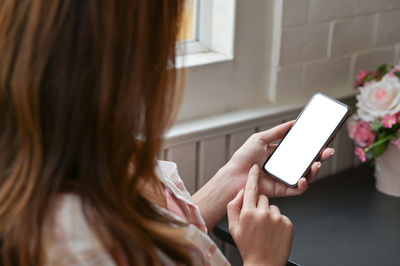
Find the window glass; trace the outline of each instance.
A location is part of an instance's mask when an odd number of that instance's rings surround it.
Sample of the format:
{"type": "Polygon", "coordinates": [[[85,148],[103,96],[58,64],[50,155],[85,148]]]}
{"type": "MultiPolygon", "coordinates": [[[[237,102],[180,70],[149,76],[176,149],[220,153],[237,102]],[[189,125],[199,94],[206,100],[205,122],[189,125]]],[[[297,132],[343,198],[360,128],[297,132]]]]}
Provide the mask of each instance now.
{"type": "Polygon", "coordinates": [[[199,0],[185,0],[185,10],[184,8],[180,31],[178,35],[178,41],[194,41],[197,39],[196,36],[197,10],[196,5],[197,7],[197,1],[199,0]]]}

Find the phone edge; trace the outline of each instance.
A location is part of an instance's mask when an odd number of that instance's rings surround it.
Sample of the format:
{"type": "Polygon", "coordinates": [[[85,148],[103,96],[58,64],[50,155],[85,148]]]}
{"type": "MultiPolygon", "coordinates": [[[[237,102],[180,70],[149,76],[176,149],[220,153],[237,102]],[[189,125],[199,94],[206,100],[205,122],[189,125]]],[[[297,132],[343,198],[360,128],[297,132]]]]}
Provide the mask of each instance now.
{"type": "Polygon", "coordinates": [[[282,138],[281,140],[275,149],[263,164],[262,169],[265,173],[269,175],[283,183],[288,186],[293,188],[297,187],[299,180],[306,175],[307,172],[309,171],[312,164],[318,157],[323,149],[325,149],[332,139],[333,137],[339,130],[343,125],[346,120],[347,120],[351,113],[351,109],[348,105],[341,102],[337,100],[322,93],[318,92],[319,93],[314,94],[303,108],[302,110],[295,120],[295,121],[291,127],[282,138]],[[345,107],[347,110],[345,114],[342,119],[333,132],[319,151],[315,157],[311,162],[304,172],[300,177],[295,184],[290,184],[286,182],[280,178],[269,172],[265,169],[265,165],[272,156],[283,140],[294,126],[299,118],[300,117],[316,95],[321,95],[345,107]]]}

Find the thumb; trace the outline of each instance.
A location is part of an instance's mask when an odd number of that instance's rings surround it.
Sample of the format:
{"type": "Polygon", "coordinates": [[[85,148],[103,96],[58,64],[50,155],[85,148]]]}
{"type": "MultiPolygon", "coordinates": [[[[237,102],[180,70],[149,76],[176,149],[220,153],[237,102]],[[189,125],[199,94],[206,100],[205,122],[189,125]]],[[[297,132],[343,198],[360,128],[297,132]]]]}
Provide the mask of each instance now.
{"type": "Polygon", "coordinates": [[[241,189],[239,192],[232,201],[229,202],[227,206],[227,214],[228,218],[229,226],[230,231],[238,225],[241,209],[243,203],[244,189],[241,189]]]}
{"type": "Polygon", "coordinates": [[[269,143],[282,139],[286,134],[292,126],[294,123],[294,121],[290,121],[285,123],[274,127],[268,130],[258,133],[261,140],[262,139],[264,142],[269,143]]]}

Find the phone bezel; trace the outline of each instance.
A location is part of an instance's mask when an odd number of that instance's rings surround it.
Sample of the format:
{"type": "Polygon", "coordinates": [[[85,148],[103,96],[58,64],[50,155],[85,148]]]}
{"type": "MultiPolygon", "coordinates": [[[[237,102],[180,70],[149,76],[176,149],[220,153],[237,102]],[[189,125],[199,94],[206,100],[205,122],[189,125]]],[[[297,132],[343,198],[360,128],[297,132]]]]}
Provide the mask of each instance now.
{"type": "Polygon", "coordinates": [[[262,168],[264,172],[280,181],[281,182],[289,186],[290,187],[297,187],[299,180],[307,174],[312,164],[320,155],[323,149],[327,147],[327,146],[338,131],[342,126],[346,120],[350,115],[351,111],[351,108],[347,105],[337,100],[325,95],[321,93],[315,93],[311,98],[301,112],[297,117],[295,121],[291,127],[286,133],[285,135],[280,141],[275,149],[264,163],[262,168]],[[331,134],[327,139],[308,166],[304,172],[299,178],[296,182],[295,184],[290,184],[281,178],[269,172],[264,168],[266,164],[273,155],[275,152],[279,147],[279,146],[295,125],[296,123],[300,118],[303,113],[307,108],[312,101],[312,100],[318,95],[322,96],[343,106],[346,107],[347,110],[345,114],[341,120],[337,125],[331,134]]]}

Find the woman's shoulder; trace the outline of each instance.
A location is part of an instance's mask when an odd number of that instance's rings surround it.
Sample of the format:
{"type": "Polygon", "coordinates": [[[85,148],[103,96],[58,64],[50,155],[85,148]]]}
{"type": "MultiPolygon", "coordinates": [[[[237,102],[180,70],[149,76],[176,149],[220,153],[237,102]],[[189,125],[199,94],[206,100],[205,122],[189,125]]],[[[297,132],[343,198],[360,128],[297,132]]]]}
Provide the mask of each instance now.
{"type": "Polygon", "coordinates": [[[43,239],[46,258],[46,265],[116,265],[113,261],[94,234],[86,220],[82,207],[80,197],[74,194],[61,194],[57,196],[52,209],[51,214],[45,221],[43,229],[43,239]]]}

